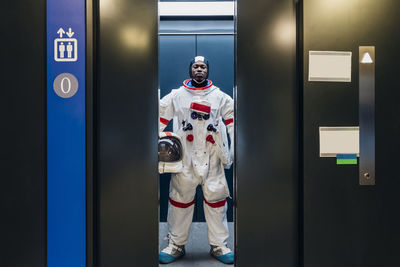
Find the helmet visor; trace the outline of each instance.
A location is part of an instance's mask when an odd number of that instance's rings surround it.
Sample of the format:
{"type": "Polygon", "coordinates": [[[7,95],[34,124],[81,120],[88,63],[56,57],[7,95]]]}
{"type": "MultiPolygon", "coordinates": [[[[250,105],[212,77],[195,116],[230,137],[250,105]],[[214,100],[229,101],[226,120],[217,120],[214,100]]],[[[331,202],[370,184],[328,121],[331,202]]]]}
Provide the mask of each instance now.
{"type": "Polygon", "coordinates": [[[183,155],[181,142],[177,138],[173,137],[164,137],[158,140],[158,160],[161,162],[176,162],[182,160],[183,155]]]}

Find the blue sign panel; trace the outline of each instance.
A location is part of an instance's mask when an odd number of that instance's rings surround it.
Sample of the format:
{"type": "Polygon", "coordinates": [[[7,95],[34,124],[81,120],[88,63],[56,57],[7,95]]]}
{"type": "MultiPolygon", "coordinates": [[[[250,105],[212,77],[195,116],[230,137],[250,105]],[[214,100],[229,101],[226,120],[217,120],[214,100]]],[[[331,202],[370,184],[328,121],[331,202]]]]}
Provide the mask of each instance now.
{"type": "Polygon", "coordinates": [[[82,267],[86,265],[86,205],[85,134],[85,27],[86,23],[85,14],[85,0],[47,0],[47,267],[82,267]]]}

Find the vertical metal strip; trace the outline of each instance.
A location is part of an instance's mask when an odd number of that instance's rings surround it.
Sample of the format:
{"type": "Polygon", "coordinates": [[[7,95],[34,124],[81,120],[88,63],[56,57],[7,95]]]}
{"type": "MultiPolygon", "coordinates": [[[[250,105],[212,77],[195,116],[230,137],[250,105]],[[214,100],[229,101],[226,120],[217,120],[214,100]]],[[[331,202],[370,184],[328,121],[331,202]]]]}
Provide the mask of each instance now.
{"type": "Polygon", "coordinates": [[[375,46],[360,46],[359,49],[359,114],[360,136],[359,182],[360,185],[375,185],[375,46]]]}
{"type": "Polygon", "coordinates": [[[81,267],[86,266],[86,187],[85,118],[85,27],[86,23],[85,8],[85,0],[47,0],[47,152],[47,267],[81,267]]]}
{"type": "Polygon", "coordinates": [[[97,266],[95,260],[95,251],[94,247],[95,243],[95,215],[96,217],[94,202],[95,198],[94,167],[95,143],[94,126],[94,82],[95,50],[94,43],[95,45],[94,33],[96,29],[96,23],[95,23],[97,7],[97,2],[93,0],[86,0],[86,59],[85,63],[86,71],[86,85],[85,89],[86,93],[86,267],[92,267],[97,266]]]}

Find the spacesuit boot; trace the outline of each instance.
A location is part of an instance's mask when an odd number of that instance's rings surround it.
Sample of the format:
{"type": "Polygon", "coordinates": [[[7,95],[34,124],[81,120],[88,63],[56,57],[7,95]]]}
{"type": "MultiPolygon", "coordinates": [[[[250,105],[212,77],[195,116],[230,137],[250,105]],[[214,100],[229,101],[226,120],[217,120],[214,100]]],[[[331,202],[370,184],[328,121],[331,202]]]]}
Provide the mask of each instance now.
{"type": "Polygon", "coordinates": [[[234,254],[228,247],[224,246],[217,246],[211,245],[210,253],[211,255],[212,256],[218,260],[226,264],[233,264],[234,262],[234,254]]]}
{"type": "Polygon", "coordinates": [[[163,264],[167,264],[175,261],[181,258],[185,255],[185,249],[184,245],[177,245],[172,242],[170,242],[168,246],[162,250],[159,254],[159,262],[163,264]]]}

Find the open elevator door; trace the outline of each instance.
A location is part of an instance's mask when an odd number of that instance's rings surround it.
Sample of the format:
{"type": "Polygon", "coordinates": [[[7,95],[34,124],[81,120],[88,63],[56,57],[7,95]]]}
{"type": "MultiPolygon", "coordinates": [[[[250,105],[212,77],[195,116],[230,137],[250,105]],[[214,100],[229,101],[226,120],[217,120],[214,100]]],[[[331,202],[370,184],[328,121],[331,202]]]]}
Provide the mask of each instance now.
{"type": "Polygon", "coordinates": [[[95,158],[97,191],[96,245],[96,266],[158,266],[158,193],[157,150],[158,117],[157,112],[158,99],[157,88],[157,46],[158,42],[157,33],[158,16],[157,11],[157,1],[139,0],[125,0],[115,1],[99,0],[98,10],[94,75],[95,75],[95,108],[96,154],[95,158]]]}
{"type": "MultiPolygon", "coordinates": [[[[157,1],[139,0],[123,0],[115,1],[99,0],[96,24],[95,78],[95,174],[97,187],[96,210],[96,241],[95,245],[97,266],[158,266],[158,226],[157,121],[157,1]]],[[[296,73],[295,3],[290,0],[275,2],[247,0],[237,2],[237,100],[236,121],[237,189],[236,266],[297,266],[296,178],[296,73]]]]}
{"type": "MultiPolygon", "coordinates": [[[[223,92],[233,98],[235,56],[234,51],[235,35],[234,30],[233,2],[224,2],[227,8],[231,13],[225,16],[221,15],[217,16],[206,15],[198,16],[188,16],[189,11],[180,16],[165,15],[165,8],[174,3],[160,2],[159,43],[159,78],[160,100],[173,89],[182,86],[182,82],[190,77],[188,71],[190,61],[197,55],[205,57],[209,63],[209,80],[223,92]]],[[[221,264],[209,255],[210,247],[208,237],[208,227],[203,210],[205,206],[203,192],[198,184],[193,206],[194,212],[190,229],[189,240],[185,246],[186,256],[174,264],[181,266],[194,263],[200,266],[212,266],[221,264]]],[[[171,174],[160,174],[159,190],[160,194],[160,217],[159,240],[160,251],[168,245],[168,229],[167,220],[171,174]]],[[[227,217],[229,236],[226,241],[229,248],[234,250],[233,207],[232,198],[227,197],[227,217]]],[[[233,166],[223,171],[229,188],[230,195],[234,198],[233,181],[233,166]]],[[[172,121],[164,131],[172,131],[172,121]]]]}
{"type": "Polygon", "coordinates": [[[298,226],[297,213],[298,207],[297,190],[298,166],[298,89],[296,71],[296,1],[290,0],[271,1],[251,0],[237,0],[237,7],[237,102],[236,121],[237,125],[236,168],[237,191],[236,196],[236,236],[237,266],[274,266],[285,267],[298,266],[298,226]]]}

